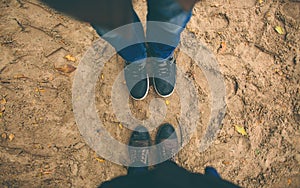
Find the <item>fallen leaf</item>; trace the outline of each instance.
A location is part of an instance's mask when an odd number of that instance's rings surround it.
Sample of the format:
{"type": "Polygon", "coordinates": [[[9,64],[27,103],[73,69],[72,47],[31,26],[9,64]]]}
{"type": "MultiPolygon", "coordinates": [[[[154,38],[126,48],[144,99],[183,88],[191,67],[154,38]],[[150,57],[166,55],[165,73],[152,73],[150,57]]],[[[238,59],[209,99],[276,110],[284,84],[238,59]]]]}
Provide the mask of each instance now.
{"type": "Polygon", "coordinates": [[[51,171],[44,171],[42,172],[44,175],[48,175],[54,173],[51,171]]]}
{"type": "Polygon", "coordinates": [[[106,161],[105,160],[101,158],[97,157],[95,158],[98,162],[102,163],[106,161]]]}
{"type": "Polygon", "coordinates": [[[278,33],[281,35],[285,34],[285,30],[280,26],[276,26],[275,29],[277,32],[278,33]]]}
{"type": "Polygon", "coordinates": [[[5,105],[7,102],[5,98],[3,98],[0,102],[0,119],[3,115],[2,111],[3,113],[5,110],[5,105]]]}
{"type": "Polygon", "coordinates": [[[260,150],[256,149],[255,152],[256,155],[259,155],[260,154],[260,150]]]}
{"type": "Polygon", "coordinates": [[[101,78],[103,81],[104,79],[104,75],[102,73],[101,78]]]}
{"type": "Polygon", "coordinates": [[[40,93],[45,92],[45,89],[40,88],[36,88],[35,91],[40,93]]]}
{"type": "Polygon", "coordinates": [[[293,180],[289,179],[288,180],[287,184],[290,185],[291,185],[292,181],[293,180]]]}
{"type": "Polygon", "coordinates": [[[262,4],[263,2],[263,0],[258,0],[259,4],[262,4]]]}
{"type": "Polygon", "coordinates": [[[2,133],[1,136],[3,139],[7,139],[7,134],[6,133],[2,133]]]}
{"type": "Polygon", "coordinates": [[[15,137],[15,135],[13,134],[9,134],[9,137],[8,137],[11,142],[15,137]]]}
{"type": "Polygon", "coordinates": [[[14,79],[18,79],[27,78],[29,77],[27,77],[23,74],[18,74],[14,76],[14,79]]]}
{"type": "Polygon", "coordinates": [[[7,102],[5,98],[3,98],[0,102],[1,105],[5,105],[7,102]]]}
{"type": "Polygon", "coordinates": [[[224,53],[226,50],[227,46],[225,41],[222,41],[218,50],[218,53],[224,53]]]}
{"type": "Polygon", "coordinates": [[[230,163],[229,161],[223,161],[222,164],[227,165],[231,164],[230,163]]]}
{"type": "Polygon", "coordinates": [[[76,58],[70,55],[66,55],[67,56],[63,57],[69,61],[74,62],[76,61],[76,58]]]}
{"type": "Polygon", "coordinates": [[[237,132],[244,136],[248,135],[247,134],[247,133],[244,128],[245,127],[243,127],[236,125],[235,128],[237,132]]]}
{"type": "Polygon", "coordinates": [[[57,70],[64,73],[71,73],[75,71],[76,69],[77,68],[69,64],[64,65],[59,67],[54,68],[57,70]]]}
{"type": "Polygon", "coordinates": [[[120,122],[119,127],[121,129],[123,129],[123,126],[120,122]]]}
{"type": "Polygon", "coordinates": [[[169,105],[171,103],[169,102],[171,101],[167,100],[165,101],[166,105],[169,105]]]}

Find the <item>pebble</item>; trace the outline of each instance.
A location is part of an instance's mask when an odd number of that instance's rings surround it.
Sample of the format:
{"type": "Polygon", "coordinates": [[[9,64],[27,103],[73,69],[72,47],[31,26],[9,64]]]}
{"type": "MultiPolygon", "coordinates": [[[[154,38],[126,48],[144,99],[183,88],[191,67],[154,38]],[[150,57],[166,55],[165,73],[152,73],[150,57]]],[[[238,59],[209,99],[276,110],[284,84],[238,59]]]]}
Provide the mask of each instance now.
{"type": "Polygon", "coordinates": [[[300,154],[295,154],[295,157],[294,157],[298,162],[299,166],[300,164],[300,154]]]}

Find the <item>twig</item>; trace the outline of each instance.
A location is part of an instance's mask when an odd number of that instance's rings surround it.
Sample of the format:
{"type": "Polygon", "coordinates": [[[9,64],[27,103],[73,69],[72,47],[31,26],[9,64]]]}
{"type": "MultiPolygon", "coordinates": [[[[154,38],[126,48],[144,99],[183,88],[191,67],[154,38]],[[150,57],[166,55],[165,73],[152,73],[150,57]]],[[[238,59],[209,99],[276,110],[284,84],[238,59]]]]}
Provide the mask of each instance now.
{"type": "Polygon", "coordinates": [[[17,57],[10,62],[10,64],[14,64],[17,63],[18,60],[24,57],[28,56],[28,54],[23,54],[25,55],[21,55],[17,57]]]}
{"type": "Polygon", "coordinates": [[[219,15],[223,17],[227,22],[227,26],[224,28],[227,28],[230,24],[230,20],[227,14],[225,13],[219,13],[219,15]]]}
{"type": "Polygon", "coordinates": [[[60,23],[56,24],[56,25],[52,27],[52,31],[55,27],[56,28],[60,26],[64,26],[63,27],[67,28],[64,24],[60,23]]]}
{"type": "Polygon", "coordinates": [[[6,65],[1,69],[0,70],[0,75],[7,67],[7,65],[6,65]]]}
{"type": "Polygon", "coordinates": [[[3,42],[1,42],[2,45],[11,44],[14,42],[14,41],[11,36],[1,36],[0,38],[4,38],[3,42]]]}
{"type": "Polygon", "coordinates": [[[25,27],[15,18],[14,19],[21,28],[21,31],[25,31],[25,27]]]}
{"type": "Polygon", "coordinates": [[[50,33],[46,31],[41,28],[28,24],[26,25],[32,28],[40,31],[44,33],[50,37],[52,38],[54,37],[50,34],[48,34],[50,33]]]}
{"type": "Polygon", "coordinates": [[[262,46],[257,44],[254,44],[254,46],[263,52],[268,54],[271,55],[276,56],[274,57],[278,57],[280,56],[276,53],[268,50],[262,46]]]}
{"type": "Polygon", "coordinates": [[[63,47],[60,47],[58,48],[57,49],[53,51],[48,54],[45,55],[46,58],[47,56],[47,58],[52,55],[61,50],[62,49],[68,52],[70,51],[68,50],[63,47]]]}

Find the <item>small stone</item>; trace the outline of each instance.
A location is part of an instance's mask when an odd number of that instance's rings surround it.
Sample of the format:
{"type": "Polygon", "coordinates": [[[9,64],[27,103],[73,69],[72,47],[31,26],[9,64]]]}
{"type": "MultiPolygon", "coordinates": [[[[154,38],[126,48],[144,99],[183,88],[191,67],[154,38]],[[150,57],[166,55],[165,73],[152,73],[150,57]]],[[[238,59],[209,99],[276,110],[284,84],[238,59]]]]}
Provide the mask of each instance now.
{"type": "Polygon", "coordinates": [[[2,138],[6,140],[7,138],[7,134],[6,133],[2,133],[1,136],[2,138]]]}
{"type": "Polygon", "coordinates": [[[298,161],[299,166],[300,164],[300,154],[295,154],[295,157],[293,157],[297,160],[295,161],[298,161]]]}
{"type": "Polygon", "coordinates": [[[71,167],[71,171],[72,175],[77,176],[78,174],[78,165],[76,163],[70,166],[71,167]]]}
{"type": "Polygon", "coordinates": [[[10,134],[8,138],[9,138],[10,142],[11,141],[15,138],[15,135],[14,134],[10,134]]]}

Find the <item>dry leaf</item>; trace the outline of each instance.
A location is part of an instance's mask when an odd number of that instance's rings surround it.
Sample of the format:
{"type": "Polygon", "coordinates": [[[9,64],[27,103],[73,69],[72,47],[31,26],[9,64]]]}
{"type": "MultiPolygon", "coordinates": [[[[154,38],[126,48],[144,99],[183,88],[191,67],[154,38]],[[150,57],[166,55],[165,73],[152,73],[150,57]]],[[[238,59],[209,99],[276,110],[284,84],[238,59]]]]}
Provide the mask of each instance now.
{"type": "Polygon", "coordinates": [[[5,105],[7,102],[5,98],[3,98],[0,102],[1,105],[5,105]]]}
{"type": "Polygon", "coordinates": [[[54,68],[57,70],[64,73],[71,73],[75,71],[76,69],[77,68],[69,64],[64,65],[59,67],[54,68]]]}
{"type": "Polygon", "coordinates": [[[224,53],[226,50],[227,46],[225,41],[222,41],[218,50],[218,53],[224,53]]]}
{"type": "Polygon", "coordinates": [[[45,89],[40,88],[36,88],[35,91],[41,93],[41,92],[45,92],[45,89]]]}
{"type": "Polygon", "coordinates": [[[287,184],[290,185],[291,185],[292,181],[293,180],[289,179],[288,180],[287,184]]]}
{"type": "Polygon", "coordinates": [[[166,105],[169,105],[171,103],[169,102],[171,101],[167,100],[165,101],[166,105]]]}
{"type": "Polygon", "coordinates": [[[119,127],[121,129],[123,129],[123,126],[120,122],[119,127]]]}
{"type": "Polygon", "coordinates": [[[244,136],[247,136],[247,132],[245,131],[244,127],[243,127],[236,125],[235,128],[237,132],[244,136]]]}
{"type": "Polygon", "coordinates": [[[76,58],[70,55],[65,55],[67,56],[63,57],[69,61],[75,62],[76,60],[76,58]]]}
{"type": "Polygon", "coordinates": [[[280,26],[276,26],[275,29],[277,32],[278,33],[281,35],[285,34],[285,33],[284,29],[280,26]]]}
{"type": "Polygon", "coordinates": [[[42,172],[44,175],[48,175],[54,173],[51,171],[46,171],[42,172]]]}
{"type": "Polygon", "coordinates": [[[15,135],[14,134],[10,134],[8,138],[9,138],[10,142],[11,141],[15,138],[15,135]]]}
{"type": "Polygon", "coordinates": [[[96,160],[101,163],[105,162],[105,160],[101,158],[97,157],[95,157],[96,160]]]}
{"type": "Polygon", "coordinates": [[[101,78],[103,81],[104,79],[104,75],[102,73],[101,78]]]}
{"type": "Polygon", "coordinates": [[[2,133],[1,137],[4,139],[7,139],[7,134],[6,133],[2,133]]]}
{"type": "Polygon", "coordinates": [[[258,0],[259,4],[262,4],[263,2],[263,0],[258,0]]]}
{"type": "Polygon", "coordinates": [[[230,163],[229,161],[223,161],[222,164],[227,165],[231,164],[230,163]]]}
{"type": "Polygon", "coordinates": [[[7,102],[5,98],[3,98],[0,102],[0,118],[4,117],[3,116],[3,112],[5,111],[5,105],[7,102]]]}
{"type": "Polygon", "coordinates": [[[18,74],[14,76],[14,79],[18,79],[27,78],[29,77],[27,77],[23,74],[18,74]]]}

